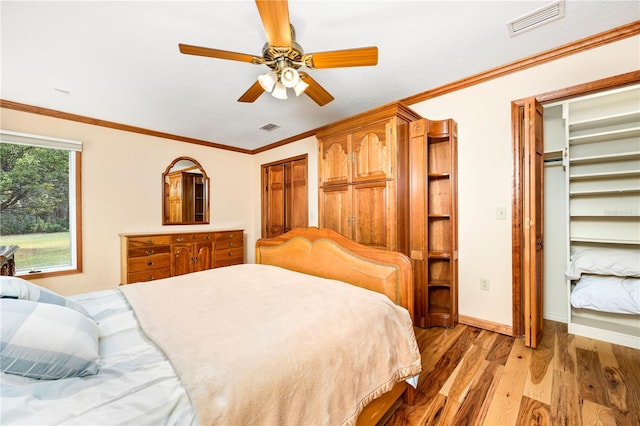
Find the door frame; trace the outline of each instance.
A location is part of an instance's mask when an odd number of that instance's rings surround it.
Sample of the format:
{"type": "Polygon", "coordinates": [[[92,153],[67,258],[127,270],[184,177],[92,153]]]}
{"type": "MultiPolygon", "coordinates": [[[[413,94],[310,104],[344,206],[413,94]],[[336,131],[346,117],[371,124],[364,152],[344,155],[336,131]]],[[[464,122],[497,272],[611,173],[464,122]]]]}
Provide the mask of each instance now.
{"type": "MultiPolygon", "coordinates": [[[[524,108],[524,103],[528,97],[513,101],[511,105],[512,117],[512,158],[513,164],[512,187],[512,311],[512,335],[519,338],[525,334],[523,279],[523,221],[524,189],[522,184],[523,174],[524,142],[521,137],[522,126],[520,110],[524,108]]],[[[640,82],[640,71],[631,72],[562,89],[533,96],[536,100],[542,104],[559,101],[574,97],[633,84],[640,82]]]]}

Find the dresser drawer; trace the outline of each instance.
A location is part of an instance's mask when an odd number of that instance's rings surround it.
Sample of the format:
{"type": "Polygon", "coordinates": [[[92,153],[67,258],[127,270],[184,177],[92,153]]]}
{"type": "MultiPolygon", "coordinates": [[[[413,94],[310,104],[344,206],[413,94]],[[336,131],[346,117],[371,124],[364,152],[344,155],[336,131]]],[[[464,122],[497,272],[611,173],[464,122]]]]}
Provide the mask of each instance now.
{"type": "Polygon", "coordinates": [[[146,271],[134,272],[128,272],[128,283],[132,283],[150,281],[170,277],[170,269],[166,268],[167,269],[158,269],[146,271]]]}
{"type": "Polygon", "coordinates": [[[171,237],[168,235],[151,235],[147,236],[128,237],[128,246],[130,249],[133,248],[145,247],[157,245],[169,245],[171,242],[171,237]]]}
{"type": "Polygon", "coordinates": [[[128,261],[128,271],[131,273],[148,270],[159,269],[165,268],[170,271],[171,258],[168,252],[164,254],[158,254],[141,257],[130,257],[128,261]]]}
{"type": "Polygon", "coordinates": [[[218,232],[215,234],[215,238],[216,244],[220,241],[226,241],[234,239],[243,239],[243,233],[242,229],[237,231],[232,231],[218,232]]]}
{"type": "Polygon", "coordinates": [[[201,233],[203,234],[195,233],[191,233],[189,234],[176,234],[172,236],[172,243],[175,244],[187,243],[204,242],[212,241],[216,238],[214,233],[201,233]]]}
{"type": "Polygon", "coordinates": [[[170,251],[170,245],[164,246],[150,246],[135,248],[130,248],[128,251],[128,257],[131,258],[144,258],[144,257],[160,255],[164,254],[169,255],[170,251]]]}
{"type": "Polygon", "coordinates": [[[225,249],[215,250],[214,261],[214,267],[219,267],[233,265],[238,264],[242,264],[244,260],[244,250],[240,247],[239,248],[225,249]]]}
{"type": "Polygon", "coordinates": [[[223,249],[239,248],[243,248],[244,244],[243,243],[243,235],[242,231],[237,233],[230,233],[226,234],[223,238],[219,238],[216,234],[215,248],[216,250],[223,249]]]}

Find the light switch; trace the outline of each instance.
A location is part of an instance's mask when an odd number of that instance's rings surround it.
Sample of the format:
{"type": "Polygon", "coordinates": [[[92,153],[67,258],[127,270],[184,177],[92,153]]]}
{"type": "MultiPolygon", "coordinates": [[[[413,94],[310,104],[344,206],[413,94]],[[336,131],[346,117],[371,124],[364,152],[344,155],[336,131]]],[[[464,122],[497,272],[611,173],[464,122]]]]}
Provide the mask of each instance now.
{"type": "Polygon", "coordinates": [[[498,207],[497,210],[497,220],[506,220],[506,207],[498,207]]]}

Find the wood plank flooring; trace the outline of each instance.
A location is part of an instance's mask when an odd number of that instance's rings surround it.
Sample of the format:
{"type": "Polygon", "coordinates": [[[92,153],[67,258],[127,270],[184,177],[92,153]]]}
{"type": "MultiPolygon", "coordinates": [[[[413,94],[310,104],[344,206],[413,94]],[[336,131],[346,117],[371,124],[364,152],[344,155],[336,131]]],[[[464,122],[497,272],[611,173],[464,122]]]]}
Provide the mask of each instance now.
{"type": "Polygon", "coordinates": [[[404,403],[387,422],[385,426],[428,425],[478,425],[499,426],[524,425],[640,425],[640,351],[587,338],[568,334],[566,324],[545,320],[543,340],[537,349],[524,347],[524,339],[519,339],[460,324],[453,329],[439,328],[426,329],[416,328],[416,336],[422,355],[423,370],[420,376],[415,405],[409,407],[404,403]]]}

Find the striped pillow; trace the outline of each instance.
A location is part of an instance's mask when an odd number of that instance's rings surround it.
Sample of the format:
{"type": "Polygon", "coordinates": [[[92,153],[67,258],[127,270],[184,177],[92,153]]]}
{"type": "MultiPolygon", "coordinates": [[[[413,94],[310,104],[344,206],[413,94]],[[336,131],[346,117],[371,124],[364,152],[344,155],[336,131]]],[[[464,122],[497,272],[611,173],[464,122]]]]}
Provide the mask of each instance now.
{"type": "Polygon", "coordinates": [[[99,328],[95,322],[75,310],[54,304],[33,302],[28,300],[10,299],[0,299],[0,368],[3,372],[38,379],[48,380],[97,374],[99,367],[99,328]]]}
{"type": "Polygon", "coordinates": [[[91,317],[88,313],[80,304],[52,291],[18,277],[8,276],[0,276],[0,298],[9,298],[29,300],[37,302],[53,304],[64,306],[75,310],[90,318],[91,317]]]}

